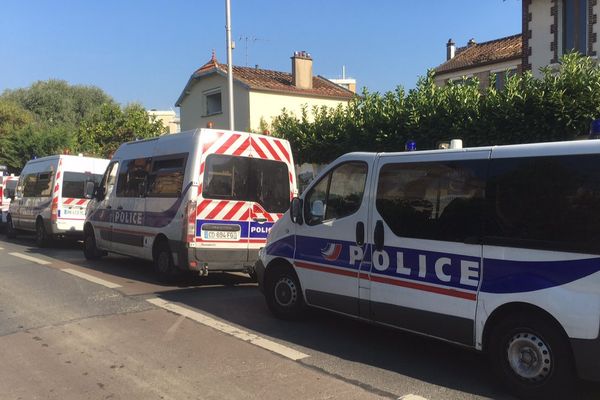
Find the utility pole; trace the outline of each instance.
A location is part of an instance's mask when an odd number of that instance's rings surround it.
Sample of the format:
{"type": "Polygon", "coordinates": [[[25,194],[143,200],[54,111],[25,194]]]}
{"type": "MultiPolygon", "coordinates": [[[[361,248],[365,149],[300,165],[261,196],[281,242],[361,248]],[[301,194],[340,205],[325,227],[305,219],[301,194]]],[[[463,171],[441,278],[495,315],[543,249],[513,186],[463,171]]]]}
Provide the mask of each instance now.
{"type": "Polygon", "coordinates": [[[231,11],[230,0],[226,0],[226,30],[227,52],[228,74],[228,88],[229,110],[229,129],[234,131],[234,110],[233,87],[232,55],[231,27],[231,11]]]}

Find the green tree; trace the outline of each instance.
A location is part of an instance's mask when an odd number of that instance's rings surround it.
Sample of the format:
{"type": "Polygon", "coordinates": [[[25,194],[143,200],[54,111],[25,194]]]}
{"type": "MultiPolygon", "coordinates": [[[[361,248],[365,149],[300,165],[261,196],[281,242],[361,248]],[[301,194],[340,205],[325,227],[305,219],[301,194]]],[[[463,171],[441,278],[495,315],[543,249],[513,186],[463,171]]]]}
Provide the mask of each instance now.
{"type": "Polygon", "coordinates": [[[90,155],[105,157],[110,157],[121,144],[133,140],[151,138],[166,133],[167,129],[163,126],[162,122],[150,117],[145,109],[140,104],[130,104],[122,108],[113,103],[106,103],[91,117],[82,122],[75,136],[76,143],[75,150],[90,155]]]}
{"type": "Polygon", "coordinates": [[[37,81],[29,87],[13,90],[7,90],[1,95],[0,99],[8,100],[18,104],[36,116],[37,121],[51,126],[66,125],[74,128],[93,114],[105,103],[114,103],[113,99],[96,86],[71,85],[62,80],[37,81]]]}
{"type": "Polygon", "coordinates": [[[7,135],[29,124],[33,123],[34,119],[33,115],[18,104],[14,102],[0,99],[0,137],[7,135]]]}
{"type": "Polygon", "coordinates": [[[29,124],[19,130],[13,131],[5,135],[0,137],[0,146],[3,150],[0,155],[0,163],[8,166],[10,172],[18,173],[22,169],[26,162],[34,158],[38,158],[50,155],[63,153],[72,146],[72,134],[66,130],[61,126],[46,126],[39,124],[29,124]]]}

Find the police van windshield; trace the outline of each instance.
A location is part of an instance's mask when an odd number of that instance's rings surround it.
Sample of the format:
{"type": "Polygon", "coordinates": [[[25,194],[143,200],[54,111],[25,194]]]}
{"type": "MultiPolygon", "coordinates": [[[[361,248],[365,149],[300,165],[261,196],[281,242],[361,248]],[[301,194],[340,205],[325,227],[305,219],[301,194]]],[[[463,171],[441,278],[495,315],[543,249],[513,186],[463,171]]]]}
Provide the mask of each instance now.
{"type": "Polygon", "coordinates": [[[206,198],[258,202],[268,213],[284,213],[289,206],[290,197],[289,174],[287,164],[278,161],[214,154],[207,157],[207,165],[204,180],[203,196],[206,198]]]}
{"type": "Polygon", "coordinates": [[[102,175],[98,174],[93,174],[88,172],[84,173],[74,172],[68,172],[68,171],[64,173],[62,193],[62,198],[84,198],[84,194],[85,190],[86,182],[91,181],[98,183],[102,180],[102,175]]]}

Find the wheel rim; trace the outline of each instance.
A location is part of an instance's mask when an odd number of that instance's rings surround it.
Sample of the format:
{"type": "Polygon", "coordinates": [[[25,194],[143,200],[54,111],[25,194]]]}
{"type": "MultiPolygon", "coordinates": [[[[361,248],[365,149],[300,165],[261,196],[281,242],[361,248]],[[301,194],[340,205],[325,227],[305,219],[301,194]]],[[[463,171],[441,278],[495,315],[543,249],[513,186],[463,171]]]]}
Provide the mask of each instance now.
{"type": "Polygon", "coordinates": [[[549,346],[538,336],[534,334],[526,332],[521,332],[516,334],[509,340],[507,350],[508,361],[512,371],[520,378],[532,382],[539,382],[545,379],[550,373],[552,369],[552,357],[549,346]]]}
{"type": "Polygon", "coordinates": [[[278,280],[274,288],[274,296],[276,301],[280,306],[284,307],[288,307],[296,303],[298,296],[298,292],[297,287],[295,283],[290,277],[284,277],[278,280]]]}

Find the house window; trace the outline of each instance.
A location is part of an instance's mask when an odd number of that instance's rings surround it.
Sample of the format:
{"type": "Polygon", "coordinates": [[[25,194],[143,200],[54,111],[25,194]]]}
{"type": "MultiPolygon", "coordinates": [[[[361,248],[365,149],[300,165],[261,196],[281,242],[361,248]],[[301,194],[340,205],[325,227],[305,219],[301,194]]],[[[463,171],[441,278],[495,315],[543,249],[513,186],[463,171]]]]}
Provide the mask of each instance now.
{"type": "Polygon", "coordinates": [[[582,54],[587,54],[587,0],[563,0],[562,24],[563,36],[563,54],[574,50],[579,52],[582,54]]]}
{"type": "Polygon", "coordinates": [[[499,91],[503,90],[505,86],[508,79],[512,76],[516,74],[516,69],[513,68],[508,70],[492,72],[495,76],[495,89],[499,91]]]}
{"type": "Polygon", "coordinates": [[[222,113],[222,99],[220,91],[214,91],[205,94],[206,103],[206,115],[211,115],[215,114],[222,113]]]}

